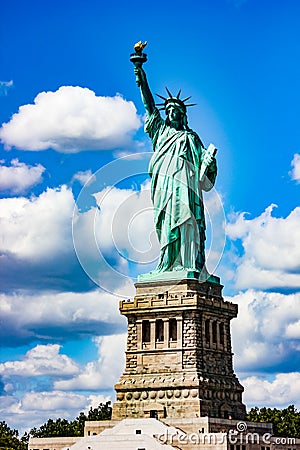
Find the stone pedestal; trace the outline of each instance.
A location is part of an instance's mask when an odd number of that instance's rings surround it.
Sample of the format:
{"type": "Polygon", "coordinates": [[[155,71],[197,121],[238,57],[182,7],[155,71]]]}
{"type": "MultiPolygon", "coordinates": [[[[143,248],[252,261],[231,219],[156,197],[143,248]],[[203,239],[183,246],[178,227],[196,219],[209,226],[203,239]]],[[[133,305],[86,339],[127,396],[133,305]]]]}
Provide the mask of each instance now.
{"type": "Polygon", "coordinates": [[[245,407],[242,401],[243,388],[233,371],[230,328],[230,320],[237,316],[237,305],[223,300],[221,284],[209,282],[200,282],[194,279],[187,279],[179,281],[144,282],[136,284],[136,295],[133,301],[120,301],[120,312],[128,318],[128,332],[125,370],[119,381],[115,386],[116,394],[116,401],[113,406],[112,420],[120,420],[127,418],[195,418],[203,416],[230,419],[245,419],[245,407]]]}

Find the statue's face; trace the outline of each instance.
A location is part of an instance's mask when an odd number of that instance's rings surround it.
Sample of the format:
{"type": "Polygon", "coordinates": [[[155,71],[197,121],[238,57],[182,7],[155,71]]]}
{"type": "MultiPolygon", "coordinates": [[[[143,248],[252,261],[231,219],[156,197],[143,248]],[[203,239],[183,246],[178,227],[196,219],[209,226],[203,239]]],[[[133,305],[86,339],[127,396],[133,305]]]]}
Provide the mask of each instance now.
{"type": "Polygon", "coordinates": [[[182,113],[181,113],[180,109],[173,105],[169,105],[166,112],[168,118],[171,123],[174,122],[179,123],[181,120],[182,113]]]}

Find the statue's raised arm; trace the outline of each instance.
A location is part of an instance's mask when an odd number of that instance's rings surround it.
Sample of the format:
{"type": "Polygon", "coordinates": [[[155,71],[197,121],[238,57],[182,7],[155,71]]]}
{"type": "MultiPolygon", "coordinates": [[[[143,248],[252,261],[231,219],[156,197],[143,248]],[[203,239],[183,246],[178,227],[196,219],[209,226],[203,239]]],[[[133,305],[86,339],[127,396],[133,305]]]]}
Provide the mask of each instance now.
{"type": "Polygon", "coordinates": [[[147,79],[146,74],[142,67],[143,63],[147,61],[147,55],[143,51],[148,42],[143,43],[140,41],[134,45],[135,53],[131,54],[130,59],[134,65],[134,70],[136,77],[136,84],[140,87],[142,99],[143,103],[149,116],[153,113],[155,106],[154,99],[149,87],[147,79]]]}

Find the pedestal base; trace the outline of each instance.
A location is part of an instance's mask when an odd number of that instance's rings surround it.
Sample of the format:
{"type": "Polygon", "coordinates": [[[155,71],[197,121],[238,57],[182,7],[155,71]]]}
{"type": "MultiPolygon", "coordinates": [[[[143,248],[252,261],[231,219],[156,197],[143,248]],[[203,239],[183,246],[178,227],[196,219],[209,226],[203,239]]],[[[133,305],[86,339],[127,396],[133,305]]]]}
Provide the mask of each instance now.
{"type": "Polygon", "coordinates": [[[113,420],[120,420],[127,417],[138,418],[157,417],[161,419],[209,416],[219,418],[245,419],[246,410],[242,400],[243,388],[233,372],[230,329],[230,320],[237,316],[237,305],[224,301],[221,293],[222,285],[211,282],[200,282],[194,278],[175,280],[144,281],[136,284],[136,295],[133,301],[121,301],[120,312],[128,318],[128,334],[125,371],[115,386],[117,400],[113,406],[113,420]]]}

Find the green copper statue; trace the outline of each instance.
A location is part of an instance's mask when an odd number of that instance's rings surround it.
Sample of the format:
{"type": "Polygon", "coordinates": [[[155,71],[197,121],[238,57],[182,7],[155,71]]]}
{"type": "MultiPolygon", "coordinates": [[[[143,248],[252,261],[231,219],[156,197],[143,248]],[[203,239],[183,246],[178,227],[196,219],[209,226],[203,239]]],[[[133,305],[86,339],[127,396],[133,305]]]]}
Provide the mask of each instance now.
{"type": "Polygon", "coordinates": [[[147,59],[146,53],[141,53],[146,44],[139,43],[135,45],[135,53],[130,56],[135,66],[134,70],[137,84],[140,88],[142,99],[147,115],[145,123],[145,129],[152,141],[154,153],[150,162],[149,171],[151,178],[151,195],[154,208],[154,218],[156,230],[161,247],[159,263],[155,271],[139,277],[140,281],[156,278],[181,278],[188,277],[199,278],[201,271],[203,279],[208,277],[205,265],[205,221],[202,191],[209,191],[214,185],[217,173],[217,169],[215,157],[216,150],[212,143],[206,150],[198,135],[188,127],[187,106],[194,106],[184,103],[191,97],[180,99],[181,90],[174,98],[167,88],[168,97],[159,96],[164,102],[156,106],[146,78],[142,65],[147,59]],[[165,120],[161,117],[158,106],[165,110],[166,116],[165,120]]]}

